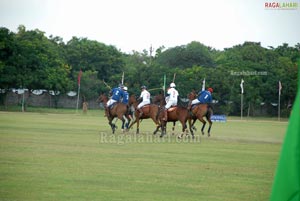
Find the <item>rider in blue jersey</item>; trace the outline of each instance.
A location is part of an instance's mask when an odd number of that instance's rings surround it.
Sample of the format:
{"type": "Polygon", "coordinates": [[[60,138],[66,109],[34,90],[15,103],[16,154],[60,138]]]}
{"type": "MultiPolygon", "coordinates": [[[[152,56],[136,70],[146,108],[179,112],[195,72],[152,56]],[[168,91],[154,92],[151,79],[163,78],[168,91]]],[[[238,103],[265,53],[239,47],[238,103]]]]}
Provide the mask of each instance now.
{"type": "Polygon", "coordinates": [[[123,91],[121,87],[116,87],[118,88],[113,88],[110,93],[111,93],[112,97],[111,95],[111,100],[114,100],[110,102],[108,101],[107,105],[108,107],[114,103],[115,102],[119,102],[123,96],[123,91]]]}
{"type": "Polygon", "coordinates": [[[129,121],[126,126],[128,127],[128,125],[130,121],[132,118],[132,114],[133,110],[132,112],[130,108],[129,107],[129,103],[128,105],[129,101],[129,94],[127,90],[129,89],[125,86],[124,85],[123,92],[123,97],[121,102],[127,106],[127,111],[126,113],[129,117],[129,121]]]}
{"type": "Polygon", "coordinates": [[[118,102],[122,99],[124,94],[123,93],[123,85],[121,84],[120,83],[119,87],[116,87],[112,89],[110,93],[111,95],[111,97],[109,101],[107,102],[106,107],[106,115],[108,116],[110,115],[109,110],[110,106],[117,102],[118,102]]]}
{"type": "Polygon", "coordinates": [[[208,88],[207,90],[200,91],[198,94],[198,98],[194,99],[191,103],[191,107],[192,106],[196,104],[207,104],[212,102],[212,96],[213,90],[212,88],[208,88]]]}
{"type": "Polygon", "coordinates": [[[209,90],[205,91],[207,90],[205,90],[198,93],[198,99],[200,103],[210,103],[212,102],[212,98],[211,91],[209,90]]]}
{"type": "Polygon", "coordinates": [[[125,86],[123,88],[123,94],[122,103],[123,103],[127,105],[128,105],[129,99],[129,94],[127,90],[129,89],[125,86]]]}

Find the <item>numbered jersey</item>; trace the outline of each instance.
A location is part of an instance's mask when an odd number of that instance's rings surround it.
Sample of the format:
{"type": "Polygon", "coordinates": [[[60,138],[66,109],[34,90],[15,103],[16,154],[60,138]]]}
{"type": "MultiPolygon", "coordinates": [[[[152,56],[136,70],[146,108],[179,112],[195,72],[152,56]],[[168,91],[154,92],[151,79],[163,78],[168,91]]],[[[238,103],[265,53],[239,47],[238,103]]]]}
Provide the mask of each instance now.
{"type": "Polygon", "coordinates": [[[123,91],[119,88],[113,88],[111,94],[112,92],[112,97],[111,97],[113,100],[120,101],[120,100],[123,96],[123,91]]]}
{"type": "Polygon", "coordinates": [[[177,101],[178,95],[179,95],[178,91],[174,88],[169,88],[171,89],[168,89],[167,93],[169,96],[169,100],[172,101],[177,101]]]}
{"type": "Polygon", "coordinates": [[[212,97],[210,92],[208,91],[201,91],[199,94],[198,99],[200,102],[201,103],[211,103],[212,101],[212,97]]]}
{"type": "Polygon", "coordinates": [[[150,102],[150,93],[146,90],[142,91],[142,92],[140,96],[141,97],[143,102],[148,101],[150,102]]]}
{"type": "Polygon", "coordinates": [[[128,104],[129,98],[129,93],[127,91],[123,91],[123,94],[122,103],[127,104],[128,104]]]}

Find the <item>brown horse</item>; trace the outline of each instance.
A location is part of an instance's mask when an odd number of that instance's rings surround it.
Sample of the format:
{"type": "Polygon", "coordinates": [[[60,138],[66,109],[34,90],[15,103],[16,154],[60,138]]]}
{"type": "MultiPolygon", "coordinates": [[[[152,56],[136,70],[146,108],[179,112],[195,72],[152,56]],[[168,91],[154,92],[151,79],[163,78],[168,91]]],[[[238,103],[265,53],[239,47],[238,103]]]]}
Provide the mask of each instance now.
{"type": "MultiPolygon", "coordinates": [[[[192,123],[192,128],[195,129],[194,125],[197,119],[203,123],[201,130],[203,136],[204,134],[204,130],[206,123],[206,121],[202,118],[205,117],[209,123],[208,134],[209,137],[212,125],[211,116],[213,115],[213,111],[211,106],[207,104],[196,104],[198,105],[194,105],[191,109],[193,122],[192,123]]],[[[195,91],[193,90],[188,96],[191,105],[191,101],[197,98],[197,95],[195,91]]]]}
{"type": "Polygon", "coordinates": [[[192,129],[191,128],[191,124],[190,119],[191,117],[189,112],[187,108],[182,106],[177,105],[176,107],[172,107],[168,109],[168,116],[167,121],[163,120],[164,118],[164,112],[165,108],[164,107],[166,103],[165,100],[164,94],[163,93],[159,93],[161,94],[156,95],[153,102],[160,105],[160,110],[158,118],[160,120],[162,133],[160,137],[163,137],[166,133],[166,126],[167,122],[173,122],[172,133],[173,135],[174,133],[174,132],[176,121],[180,121],[180,122],[182,125],[182,134],[179,136],[177,137],[181,138],[183,135],[183,134],[187,132],[187,127],[186,122],[189,120],[190,129],[189,129],[191,133],[193,138],[194,138],[194,134],[192,129]]]}
{"type": "Polygon", "coordinates": [[[155,97],[154,95],[153,103],[159,106],[160,107],[161,107],[165,106],[166,102],[165,103],[164,91],[160,91],[159,94],[158,93],[155,97]]]}
{"type": "Polygon", "coordinates": [[[160,126],[159,122],[157,118],[159,109],[157,105],[153,104],[145,105],[145,106],[141,108],[143,112],[142,116],[140,118],[140,114],[137,110],[138,101],[137,100],[135,96],[136,95],[131,95],[129,99],[129,106],[132,108],[134,108],[134,119],[131,123],[129,127],[129,129],[136,123],[137,123],[137,127],[136,134],[139,134],[139,128],[140,120],[145,119],[151,118],[155,124],[156,126],[156,130],[152,133],[155,134],[159,131],[160,126]]]}
{"type": "MultiPolygon", "coordinates": [[[[153,100],[153,103],[159,106],[160,109],[164,108],[164,107],[166,104],[164,93],[164,91],[160,91],[159,94],[156,95],[153,100]]],[[[173,123],[172,132],[173,136],[174,135],[176,122],[175,120],[173,123]]]]}
{"type": "MultiPolygon", "coordinates": [[[[116,103],[110,110],[109,108],[107,112],[106,110],[106,115],[108,119],[109,123],[110,127],[111,126],[113,134],[114,134],[116,127],[115,123],[112,123],[113,119],[116,117],[121,120],[122,120],[122,128],[123,130],[124,123],[128,124],[128,120],[126,116],[127,112],[127,105],[126,105],[122,103],[116,103]],[[107,113],[108,111],[109,113],[109,114],[107,113]]],[[[106,107],[107,101],[108,103],[108,98],[105,94],[101,94],[98,99],[98,101],[103,103],[106,107]]]]}

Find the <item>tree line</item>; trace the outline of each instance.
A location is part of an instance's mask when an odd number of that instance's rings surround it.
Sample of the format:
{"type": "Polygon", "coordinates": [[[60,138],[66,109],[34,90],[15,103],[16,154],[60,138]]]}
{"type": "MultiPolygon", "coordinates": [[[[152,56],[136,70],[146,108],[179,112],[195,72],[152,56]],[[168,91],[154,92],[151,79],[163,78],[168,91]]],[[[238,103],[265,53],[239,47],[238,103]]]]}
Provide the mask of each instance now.
{"type": "MultiPolygon", "coordinates": [[[[74,37],[65,43],[62,38],[57,36],[45,36],[44,32],[37,29],[33,30],[26,30],[26,26],[20,25],[15,33],[4,27],[0,27],[0,88],[8,91],[13,88],[42,89],[64,92],[71,91],[77,91],[77,76],[81,69],[83,73],[81,79],[81,93],[87,100],[94,101],[99,94],[110,90],[104,82],[113,87],[120,83],[123,71],[125,75],[124,83],[129,89],[129,93],[140,94],[140,85],[145,85],[150,89],[152,94],[159,93],[153,89],[163,88],[165,74],[168,86],[176,73],[176,85],[181,97],[186,97],[191,90],[201,90],[203,78],[206,82],[206,86],[214,89],[213,98],[218,101],[218,110],[223,113],[234,115],[239,114],[240,107],[241,79],[244,79],[244,102],[248,109],[258,108],[265,103],[278,102],[278,81],[282,82],[281,101],[282,109],[286,112],[295,99],[297,84],[297,61],[300,57],[300,42],[293,47],[285,43],[277,47],[262,47],[259,42],[245,42],[223,50],[217,50],[196,41],[170,48],[160,47],[154,51],[152,47],[141,52],[135,51],[128,53],[121,52],[117,47],[85,38],[74,37]]],[[[5,93],[0,95],[5,96],[5,93]]]]}

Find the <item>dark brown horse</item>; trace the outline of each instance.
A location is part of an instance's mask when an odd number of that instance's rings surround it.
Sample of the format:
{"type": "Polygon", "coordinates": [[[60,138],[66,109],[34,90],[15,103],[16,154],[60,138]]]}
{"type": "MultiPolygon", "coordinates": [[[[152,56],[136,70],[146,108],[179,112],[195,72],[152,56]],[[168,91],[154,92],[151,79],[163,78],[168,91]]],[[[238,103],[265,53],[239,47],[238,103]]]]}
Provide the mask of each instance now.
{"type": "Polygon", "coordinates": [[[141,117],[140,118],[140,114],[137,110],[138,101],[137,100],[135,96],[136,95],[131,95],[129,99],[129,106],[132,108],[134,108],[134,117],[135,117],[131,124],[130,123],[129,130],[136,122],[137,126],[136,134],[139,134],[139,128],[140,120],[145,119],[151,118],[155,124],[156,126],[156,130],[152,133],[155,134],[156,134],[160,127],[160,124],[157,118],[158,116],[159,107],[157,105],[153,104],[146,105],[143,107],[142,108],[143,113],[141,117]]]}
{"type": "MultiPolygon", "coordinates": [[[[206,123],[206,121],[202,118],[205,117],[209,123],[208,134],[209,137],[212,125],[211,117],[213,114],[213,110],[211,106],[207,104],[196,104],[198,105],[194,105],[191,109],[193,122],[192,123],[192,128],[195,128],[194,125],[197,119],[203,123],[201,130],[203,136],[204,134],[204,130],[206,123]]],[[[197,98],[197,93],[193,90],[188,96],[191,104],[191,101],[197,98]]]]}
{"type": "Polygon", "coordinates": [[[166,102],[165,101],[164,91],[160,91],[159,94],[155,95],[153,101],[153,103],[159,106],[160,107],[161,107],[165,106],[166,102]]]}
{"type": "MultiPolygon", "coordinates": [[[[115,103],[115,105],[110,109],[106,110],[106,115],[108,119],[109,123],[110,127],[111,126],[113,134],[115,131],[116,127],[115,123],[112,122],[115,117],[116,117],[121,120],[122,120],[122,128],[124,125],[124,123],[128,124],[128,118],[126,117],[127,111],[127,105],[126,105],[122,103],[115,103]],[[109,113],[109,114],[107,113],[108,111],[109,113]]],[[[105,94],[101,94],[98,99],[98,101],[103,103],[106,107],[107,101],[108,103],[108,98],[105,94]]]]}
{"type": "MultiPolygon", "coordinates": [[[[163,93],[159,93],[161,94],[156,95],[153,102],[159,105],[160,105],[160,110],[158,118],[160,120],[162,133],[161,136],[162,138],[166,133],[166,128],[167,122],[173,122],[172,133],[173,135],[174,133],[174,132],[176,121],[180,121],[180,122],[182,125],[182,134],[179,136],[177,137],[181,138],[183,135],[183,134],[187,132],[187,127],[186,123],[189,119],[189,126],[190,124],[191,126],[190,119],[190,114],[187,108],[182,106],[177,105],[176,107],[172,107],[168,109],[168,116],[167,121],[163,120],[164,118],[164,112],[165,108],[164,107],[166,103],[165,100],[164,94],[163,93]]],[[[191,134],[194,139],[194,135],[192,130],[190,125],[190,130],[191,134]]]]}
{"type": "MultiPolygon", "coordinates": [[[[159,94],[158,93],[155,97],[154,95],[153,103],[159,106],[160,111],[166,104],[164,93],[164,91],[160,91],[159,94]]],[[[173,136],[174,135],[176,122],[175,120],[173,123],[172,132],[173,136]]]]}

